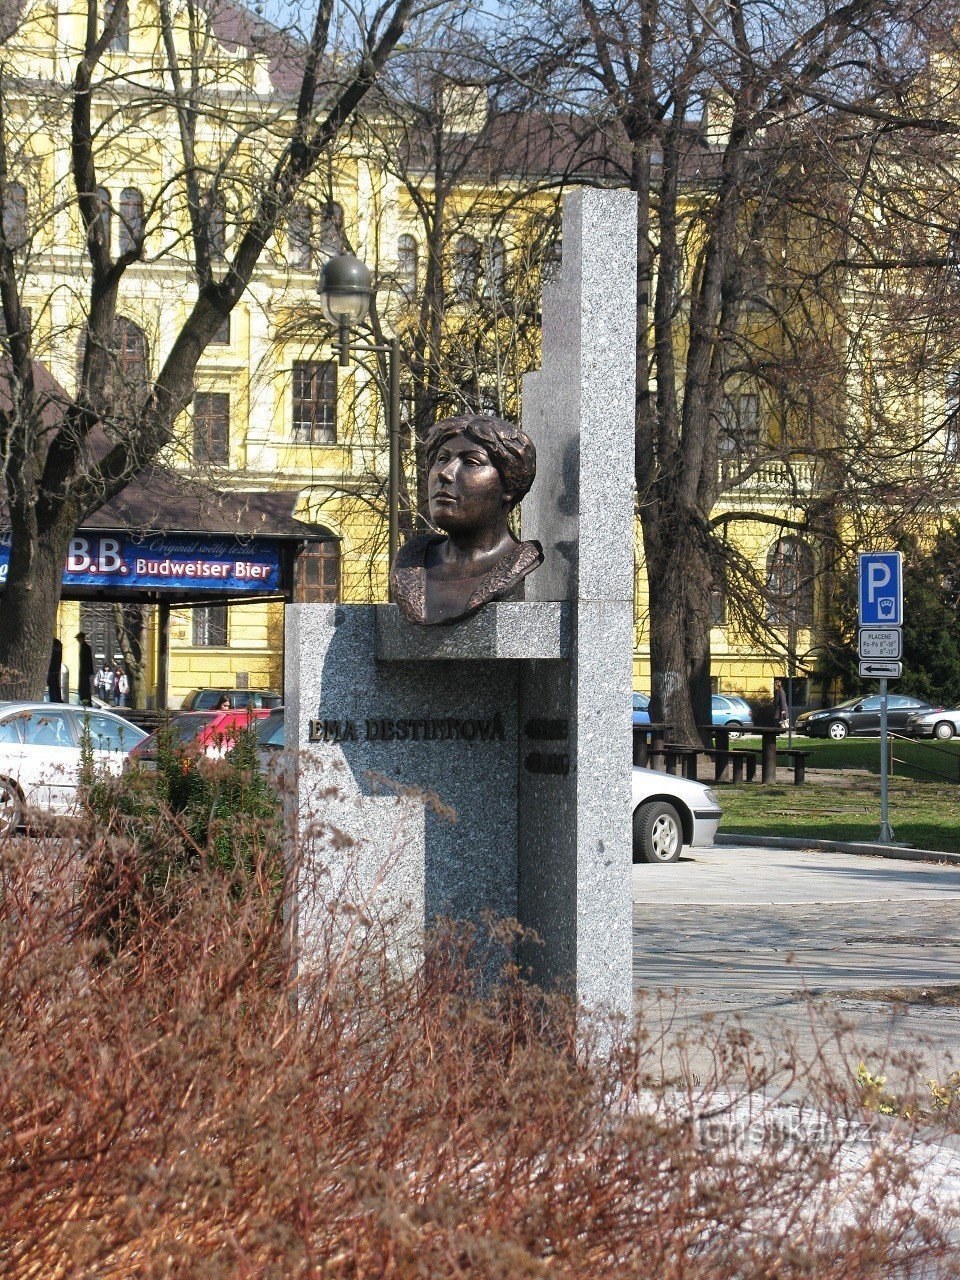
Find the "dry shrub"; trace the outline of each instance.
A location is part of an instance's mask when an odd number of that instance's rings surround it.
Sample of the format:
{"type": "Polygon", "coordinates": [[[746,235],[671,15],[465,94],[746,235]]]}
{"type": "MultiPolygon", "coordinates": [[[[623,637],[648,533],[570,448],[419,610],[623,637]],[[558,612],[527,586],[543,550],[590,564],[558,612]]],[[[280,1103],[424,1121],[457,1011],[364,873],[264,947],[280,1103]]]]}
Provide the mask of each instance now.
{"type": "Polygon", "coordinates": [[[711,1080],[663,1080],[659,1041],[618,1031],[612,1050],[599,1051],[610,1035],[577,1028],[571,1005],[528,988],[511,968],[495,989],[480,993],[470,938],[452,929],[439,932],[414,972],[398,972],[375,928],[349,929],[331,903],[326,949],[309,990],[295,990],[286,964],[281,900],[253,879],[243,893],[211,863],[201,863],[176,912],[141,910],[120,951],[109,950],[84,913],[83,875],[105,855],[96,837],[85,844],[15,841],[3,845],[0,975],[0,1274],[16,1278],[247,1277],[577,1277],[583,1280],[921,1276],[954,1274],[940,1228],[922,1211],[911,1183],[911,1130],[900,1122],[899,1140],[853,1170],[844,1167],[844,1106],[823,1100],[816,1141],[765,1131],[759,1142],[730,1141],[734,1129],[757,1111],[772,1084],[742,1038],[716,1033],[711,1080]],[[735,1068],[746,1087],[723,1091],[735,1068]]]}

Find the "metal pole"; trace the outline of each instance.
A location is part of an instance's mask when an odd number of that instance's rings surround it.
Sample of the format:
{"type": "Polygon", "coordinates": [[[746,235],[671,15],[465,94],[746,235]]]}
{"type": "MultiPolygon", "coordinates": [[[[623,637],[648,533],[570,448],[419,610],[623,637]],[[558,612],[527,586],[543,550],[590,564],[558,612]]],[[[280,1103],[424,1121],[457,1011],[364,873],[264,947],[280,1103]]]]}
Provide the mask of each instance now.
{"type": "Polygon", "coordinates": [[[894,834],[888,820],[888,697],[888,682],[886,678],[881,678],[880,683],[881,711],[881,827],[879,840],[881,844],[893,843],[894,834]]]}
{"type": "MultiPolygon", "coordinates": [[[[390,570],[393,566],[399,547],[399,497],[401,470],[400,447],[400,346],[397,338],[391,338],[389,345],[388,429],[389,441],[389,480],[388,489],[389,523],[388,553],[390,570]]],[[[390,599],[394,595],[390,586],[390,599]]]]}

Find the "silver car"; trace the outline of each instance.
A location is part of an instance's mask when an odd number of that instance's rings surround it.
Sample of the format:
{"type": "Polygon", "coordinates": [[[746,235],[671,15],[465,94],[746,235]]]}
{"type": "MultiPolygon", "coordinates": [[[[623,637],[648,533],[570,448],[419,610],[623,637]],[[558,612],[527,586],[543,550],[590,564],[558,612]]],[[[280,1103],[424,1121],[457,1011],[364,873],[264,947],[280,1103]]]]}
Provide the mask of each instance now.
{"type": "Polygon", "coordinates": [[[960,709],[934,709],[913,713],[907,720],[904,731],[908,736],[923,737],[934,737],[941,740],[947,740],[960,733],[960,709]]]}
{"type": "Polygon", "coordinates": [[[641,767],[634,766],[632,780],[633,836],[633,862],[667,863],[677,861],[683,846],[708,846],[712,844],[723,811],[716,794],[704,784],[641,767]]]}

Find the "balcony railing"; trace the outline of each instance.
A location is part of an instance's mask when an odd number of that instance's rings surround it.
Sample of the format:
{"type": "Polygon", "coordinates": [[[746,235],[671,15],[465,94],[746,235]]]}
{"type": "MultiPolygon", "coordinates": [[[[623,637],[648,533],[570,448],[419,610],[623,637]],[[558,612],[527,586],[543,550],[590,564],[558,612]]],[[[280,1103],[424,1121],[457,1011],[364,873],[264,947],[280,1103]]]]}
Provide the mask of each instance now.
{"type": "Polygon", "coordinates": [[[757,494],[781,495],[810,494],[813,490],[815,479],[815,464],[807,459],[773,459],[758,463],[752,468],[748,459],[723,459],[720,464],[720,478],[723,491],[747,491],[757,494]]]}

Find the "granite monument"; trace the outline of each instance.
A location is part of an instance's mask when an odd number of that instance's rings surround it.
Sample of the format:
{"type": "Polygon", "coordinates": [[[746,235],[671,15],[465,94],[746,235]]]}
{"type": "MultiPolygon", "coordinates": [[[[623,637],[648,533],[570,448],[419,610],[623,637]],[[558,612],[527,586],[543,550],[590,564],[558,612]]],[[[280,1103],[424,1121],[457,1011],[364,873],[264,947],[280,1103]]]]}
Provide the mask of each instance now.
{"type": "Polygon", "coordinates": [[[309,970],[312,943],[332,896],[348,894],[420,930],[438,915],[479,922],[485,913],[517,918],[543,940],[525,956],[537,980],[568,990],[590,1008],[628,1014],[632,1005],[630,776],[633,621],[633,414],[635,379],[636,200],[631,192],[583,190],[564,200],[562,274],[545,290],[542,368],[524,380],[522,430],[486,417],[441,423],[431,438],[431,511],[440,533],[406,544],[394,575],[399,605],[292,605],[287,608],[285,670],[287,742],[300,746],[296,800],[302,874],[295,907],[301,967],[309,970]],[[519,542],[510,532],[506,516],[526,491],[519,542]]]}

